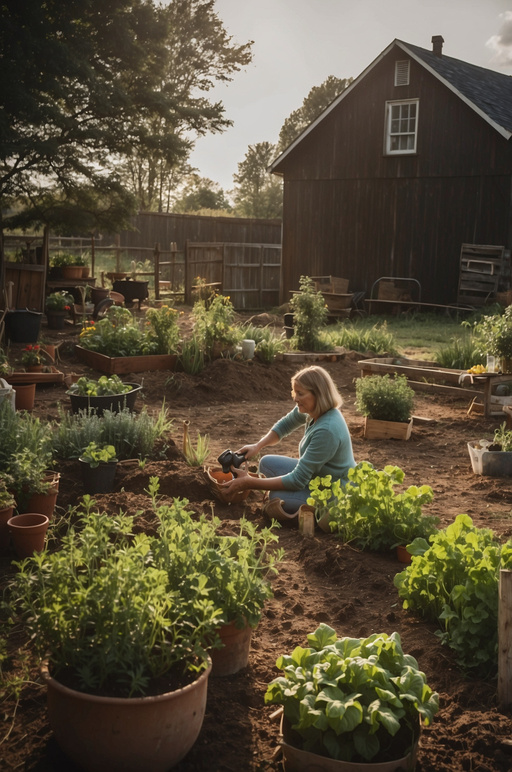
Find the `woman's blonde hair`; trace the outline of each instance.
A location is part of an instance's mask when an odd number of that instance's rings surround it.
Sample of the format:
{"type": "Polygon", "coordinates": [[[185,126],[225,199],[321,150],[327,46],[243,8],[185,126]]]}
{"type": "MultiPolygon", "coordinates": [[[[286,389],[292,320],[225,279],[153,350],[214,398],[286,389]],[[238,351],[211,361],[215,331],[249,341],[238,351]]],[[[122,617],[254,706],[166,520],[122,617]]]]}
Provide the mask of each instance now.
{"type": "Polygon", "coordinates": [[[314,365],[303,369],[296,373],[291,379],[292,389],[296,382],[314,395],[316,400],[315,411],[315,416],[318,417],[329,410],[335,408],[340,408],[342,405],[342,398],[329,373],[324,368],[314,365]]]}

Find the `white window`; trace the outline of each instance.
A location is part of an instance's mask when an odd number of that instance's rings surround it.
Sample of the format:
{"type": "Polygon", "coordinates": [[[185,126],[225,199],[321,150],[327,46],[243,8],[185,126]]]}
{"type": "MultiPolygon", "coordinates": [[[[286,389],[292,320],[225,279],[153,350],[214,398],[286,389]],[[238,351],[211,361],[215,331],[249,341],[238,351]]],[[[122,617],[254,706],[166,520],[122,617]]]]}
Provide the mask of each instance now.
{"type": "Polygon", "coordinates": [[[416,153],[419,100],[405,100],[398,102],[387,102],[387,108],[386,131],[386,142],[385,146],[387,154],[405,154],[416,153]]]}
{"type": "Polygon", "coordinates": [[[394,86],[402,86],[409,85],[410,65],[410,60],[396,60],[395,63],[395,79],[394,86]]]}

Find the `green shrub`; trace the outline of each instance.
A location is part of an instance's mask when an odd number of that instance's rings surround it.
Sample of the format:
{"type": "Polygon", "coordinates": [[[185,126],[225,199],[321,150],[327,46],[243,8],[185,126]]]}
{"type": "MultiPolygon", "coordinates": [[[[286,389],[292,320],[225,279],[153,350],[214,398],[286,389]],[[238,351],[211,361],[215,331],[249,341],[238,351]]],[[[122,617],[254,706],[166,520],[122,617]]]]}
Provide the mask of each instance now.
{"type": "Polygon", "coordinates": [[[485,358],[474,338],[471,336],[463,338],[452,338],[451,342],[439,348],[435,355],[435,361],[443,367],[466,370],[476,364],[485,364],[485,358]]]}
{"type": "Polygon", "coordinates": [[[443,643],[455,651],[458,663],[465,668],[478,668],[478,675],[495,671],[497,663],[498,593],[500,569],[512,570],[512,541],[500,546],[491,530],[475,528],[469,515],[459,514],[452,524],[429,538],[430,544],[424,539],[418,538],[408,547],[413,556],[412,564],[396,576],[394,581],[403,602],[403,607],[441,624],[442,628],[437,633],[443,643]]]}
{"type": "Polygon", "coordinates": [[[370,328],[364,327],[356,323],[346,322],[342,324],[338,324],[327,332],[332,347],[337,346],[360,352],[366,352],[371,351],[377,354],[383,354],[396,355],[398,350],[394,336],[388,331],[386,322],[376,324],[370,328]]]}
{"type": "Polygon", "coordinates": [[[414,391],[408,384],[406,376],[401,374],[391,378],[389,374],[375,375],[363,377],[356,380],[356,408],[363,415],[372,419],[399,422],[406,422],[410,420],[414,398],[414,391]]]}
{"type": "Polygon", "coordinates": [[[316,290],[313,280],[307,276],[301,276],[299,283],[300,291],[292,296],[290,307],[294,315],[294,334],[293,339],[294,343],[299,350],[312,351],[320,351],[326,348],[325,342],[321,340],[320,333],[327,320],[328,312],[322,292],[316,290]]]}

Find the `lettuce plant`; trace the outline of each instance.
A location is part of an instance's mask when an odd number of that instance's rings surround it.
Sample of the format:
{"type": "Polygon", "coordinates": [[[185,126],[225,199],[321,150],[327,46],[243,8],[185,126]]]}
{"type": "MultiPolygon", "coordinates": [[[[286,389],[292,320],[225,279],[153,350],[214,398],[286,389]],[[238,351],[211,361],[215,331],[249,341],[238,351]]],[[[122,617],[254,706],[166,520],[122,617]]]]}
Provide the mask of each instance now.
{"type": "Polygon", "coordinates": [[[313,634],[307,635],[309,648],[296,647],[290,656],[279,656],[276,665],[284,674],[269,683],[264,702],[283,705],[285,723],[295,731],[303,750],[346,761],[381,761],[401,758],[407,754],[418,736],[420,719],[428,726],[439,707],[438,695],[431,690],[415,659],[402,651],[400,636],[395,632],[390,635],[377,633],[363,639],[339,638],[331,627],[322,623],[313,634]]]}

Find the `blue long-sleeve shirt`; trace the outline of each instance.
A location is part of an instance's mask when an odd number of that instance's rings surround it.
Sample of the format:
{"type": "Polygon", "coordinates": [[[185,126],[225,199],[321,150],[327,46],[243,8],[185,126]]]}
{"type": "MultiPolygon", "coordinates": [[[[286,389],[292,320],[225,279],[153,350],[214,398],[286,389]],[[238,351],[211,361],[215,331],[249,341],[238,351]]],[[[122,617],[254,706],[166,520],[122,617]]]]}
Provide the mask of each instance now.
{"type": "Polygon", "coordinates": [[[299,444],[299,459],[295,470],[281,477],[285,490],[299,490],[307,487],[312,479],[318,476],[332,475],[333,480],[338,479],[346,482],[349,469],[355,467],[355,462],[350,434],[344,418],[340,411],[334,407],[313,421],[296,407],[277,422],[272,429],[281,439],[300,427],[305,426],[304,435],[299,444]]]}

